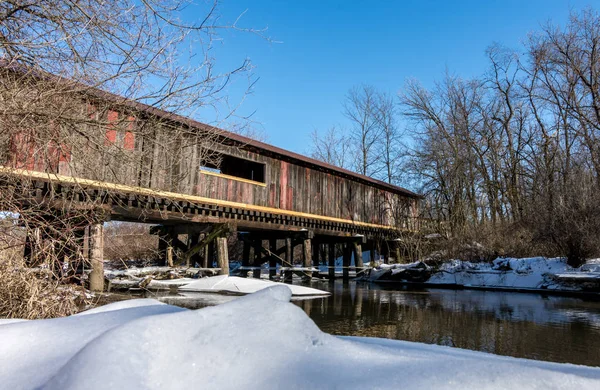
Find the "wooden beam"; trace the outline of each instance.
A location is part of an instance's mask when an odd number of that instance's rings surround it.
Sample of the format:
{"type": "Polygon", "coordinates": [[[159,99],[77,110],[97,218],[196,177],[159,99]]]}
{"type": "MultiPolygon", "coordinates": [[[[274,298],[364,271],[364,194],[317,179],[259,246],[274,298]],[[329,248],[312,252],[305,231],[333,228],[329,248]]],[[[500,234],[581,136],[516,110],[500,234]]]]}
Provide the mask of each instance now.
{"type": "Polygon", "coordinates": [[[344,281],[348,281],[350,277],[349,274],[351,262],[351,259],[352,249],[350,244],[346,243],[345,245],[344,243],[343,258],[343,279],[344,281]]]}
{"type": "Polygon", "coordinates": [[[97,223],[90,226],[90,231],[89,236],[90,240],[89,247],[90,250],[89,257],[91,264],[92,271],[89,275],[89,287],[91,291],[102,292],[104,289],[104,271],[103,269],[104,231],[102,223],[97,223]]]}
{"type": "Polygon", "coordinates": [[[318,268],[320,261],[320,249],[322,244],[319,241],[313,240],[312,245],[312,266],[316,268],[318,268]]]}
{"type": "Polygon", "coordinates": [[[30,267],[37,266],[39,262],[40,249],[41,243],[41,232],[39,227],[31,229],[27,229],[26,235],[26,239],[23,256],[25,261],[25,264],[30,267]]]}
{"type": "MultiPolygon", "coordinates": [[[[188,231],[188,245],[187,250],[188,250],[194,247],[199,243],[200,239],[199,234],[195,232],[190,231],[189,233],[188,231]]],[[[196,267],[197,262],[199,266],[201,261],[199,251],[199,252],[189,257],[184,257],[184,258],[186,262],[186,267],[189,268],[192,266],[196,267]]]]}
{"type": "Polygon", "coordinates": [[[362,245],[356,242],[355,242],[353,246],[354,248],[354,255],[356,271],[357,273],[361,271],[364,267],[362,251],[362,245]]]}
{"type": "Polygon", "coordinates": [[[261,240],[255,240],[253,241],[254,247],[254,258],[252,264],[254,268],[253,273],[253,278],[259,278],[260,280],[261,271],[260,267],[262,266],[262,245],[261,240]]]}
{"type": "Polygon", "coordinates": [[[333,282],[335,279],[335,250],[336,244],[331,242],[329,243],[328,244],[328,273],[330,282],[333,282]]]}
{"type": "Polygon", "coordinates": [[[210,243],[215,239],[223,235],[229,231],[229,226],[225,224],[221,225],[215,225],[212,231],[209,233],[200,241],[194,246],[187,251],[183,256],[187,264],[190,258],[201,251],[204,247],[210,243]]]}
{"type": "Polygon", "coordinates": [[[202,203],[245,210],[251,210],[266,213],[270,213],[301,218],[306,218],[337,223],[341,223],[356,226],[390,230],[398,230],[393,226],[375,224],[307,213],[235,202],[184,194],[126,185],[55,174],[13,168],[0,165],[0,173],[29,178],[35,178],[51,182],[55,182],[71,184],[79,186],[83,186],[99,188],[104,190],[138,194],[161,198],[166,198],[172,201],[185,201],[195,203],[202,203]]]}
{"type": "Polygon", "coordinates": [[[219,275],[229,275],[229,265],[228,248],[227,237],[216,237],[217,253],[217,260],[219,271],[219,275]]]}
{"type": "MultiPolygon", "coordinates": [[[[312,265],[312,243],[310,239],[307,239],[303,240],[303,267],[306,268],[310,268],[312,265]]],[[[312,272],[306,272],[307,277],[312,277],[312,272]]]]}
{"type": "Polygon", "coordinates": [[[275,254],[275,252],[277,248],[277,240],[275,239],[270,239],[269,242],[269,279],[274,279],[276,275],[276,274],[277,259],[284,260],[275,254]]]}
{"type": "Polygon", "coordinates": [[[174,256],[174,249],[172,246],[168,246],[167,248],[166,255],[166,262],[168,267],[173,267],[174,265],[174,260],[173,262],[174,256]]]}
{"type": "Polygon", "coordinates": [[[201,169],[200,168],[200,173],[211,176],[220,177],[225,179],[238,181],[242,182],[256,185],[264,187],[266,187],[266,183],[259,182],[234,176],[218,173],[213,172],[201,169]]]}
{"type": "Polygon", "coordinates": [[[212,256],[214,252],[214,243],[212,240],[209,244],[204,247],[203,252],[204,252],[203,259],[203,268],[212,268],[213,266],[213,258],[212,256]]]}
{"type": "Polygon", "coordinates": [[[399,245],[396,245],[395,250],[396,259],[396,263],[405,263],[405,261],[403,261],[401,254],[401,249],[399,245]]]}
{"type": "MultiPolygon", "coordinates": [[[[288,236],[285,240],[285,259],[286,261],[289,265],[289,267],[293,267],[293,251],[292,238],[288,236]]],[[[283,277],[283,281],[287,283],[291,283],[293,274],[291,270],[285,270],[284,273],[283,277]]]]}
{"type": "MultiPolygon", "coordinates": [[[[252,246],[251,246],[250,242],[242,240],[243,249],[242,252],[243,252],[242,257],[242,266],[245,267],[249,267],[250,265],[250,254],[252,246]]],[[[247,277],[247,272],[242,270],[241,277],[247,277]]]]}

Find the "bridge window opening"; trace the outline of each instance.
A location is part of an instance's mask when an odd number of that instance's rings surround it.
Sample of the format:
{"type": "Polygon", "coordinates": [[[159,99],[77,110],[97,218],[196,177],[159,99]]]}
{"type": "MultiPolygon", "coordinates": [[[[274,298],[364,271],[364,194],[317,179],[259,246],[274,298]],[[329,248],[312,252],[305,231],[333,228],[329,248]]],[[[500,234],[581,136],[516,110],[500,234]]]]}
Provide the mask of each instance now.
{"type": "Polygon", "coordinates": [[[200,169],[206,172],[225,175],[261,183],[265,183],[265,164],[232,156],[223,154],[217,155],[213,154],[202,161],[200,169]]]}

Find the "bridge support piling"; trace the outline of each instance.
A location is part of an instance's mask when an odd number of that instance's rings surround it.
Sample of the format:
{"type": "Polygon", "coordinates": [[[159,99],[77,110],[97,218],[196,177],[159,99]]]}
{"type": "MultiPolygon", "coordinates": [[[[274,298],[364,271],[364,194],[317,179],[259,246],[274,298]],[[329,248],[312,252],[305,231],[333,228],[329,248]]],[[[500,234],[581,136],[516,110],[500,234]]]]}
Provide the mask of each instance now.
{"type": "MultiPolygon", "coordinates": [[[[290,268],[293,266],[293,246],[291,237],[287,237],[285,240],[285,258],[286,262],[285,267],[290,268]]],[[[293,278],[293,272],[290,270],[285,270],[283,276],[283,282],[287,283],[291,283],[293,278]]]]}
{"type": "Polygon", "coordinates": [[[396,245],[395,250],[396,259],[396,263],[407,263],[405,262],[401,255],[401,250],[400,245],[396,245]]]}
{"type": "MultiPolygon", "coordinates": [[[[166,266],[169,260],[169,248],[171,248],[171,254],[172,252],[172,248],[173,244],[172,235],[170,230],[167,226],[162,226],[158,232],[159,236],[159,242],[158,246],[159,254],[159,259],[158,266],[166,266]]],[[[172,263],[172,256],[171,261],[172,263]]]]}
{"type": "MultiPolygon", "coordinates": [[[[303,245],[302,243],[303,251],[303,267],[307,269],[311,267],[312,267],[312,246],[311,239],[309,238],[303,240],[303,245]]],[[[312,272],[310,271],[305,271],[304,273],[308,279],[312,277],[312,272]]]]}
{"type": "Polygon", "coordinates": [[[103,271],[104,229],[102,223],[97,223],[90,226],[89,231],[89,257],[92,269],[92,270],[89,276],[89,286],[90,290],[100,292],[104,290],[104,269],[103,271]]]}
{"type": "MultiPolygon", "coordinates": [[[[200,234],[196,233],[190,231],[188,234],[187,247],[188,251],[196,246],[200,241],[200,234]]],[[[191,256],[184,256],[186,261],[186,267],[193,267],[197,264],[196,263],[200,264],[200,257],[198,253],[195,253],[191,256]]]]}
{"type": "Polygon", "coordinates": [[[261,272],[262,258],[262,249],[261,251],[262,244],[261,240],[257,239],[254,242],[254,256],[253,260],[252,265],[254,268],[252,272],[253,272],[253,278],[257,278],[260,279],[261,272]]]}
{"type": "MultiPolygon", "coordinates": [[[[210,248],[210,244],[211,246],[210,242],[208,245],[205,245],[202,251],[202,267],[205,268],[209,268],[210,248]]],[[[206,238],[206,234],[203,234],[202,239],[206,238]]]]}
{"type": "Polygon", "coordinates": [[[219,275],[229,275],[229,265],[228,248],[227,237],[219,237],[216,239],[217,251],[217,259],[218,267],[220,268],[219,275]]]}
{"type": "Polygon", "coordinates": [[[333,241],[328,244],[328,269],[329,281],[334,283],[335,279],[335,253],[336,245],[333,241]]]}
{"type": "MultiPolygon", "coordinates": [[[[313,240],[312,247],[313,252],[312,255],[312,266],[317,269],[318,269],[320,261],[320,255],[321,245],[322,245],[319,241],[315,240],[313,240]]],[[[318,276],[318,271],[317,274],[318,276]]]]}
{"type": "MultiPolygon", "coordinates": [[[[243,251],[242,260],[242,267],[250,267],[250,263],[251,245],[245,240],[242,241],[243,248],[242,253],[243,251]]],[[[248,271],[243,269],[240,275],[240,276],[244,278],[248,276],[248,271]]]]}
{"type": "Polygon", "coordinates": [[[41,235],[40,228],[35,228],[27,230],[26,240],[23,255],[26,265],[32,267],[38,265],[39,261],[39,254],[41,243],[41,235]]]}
{"type": "Polygon", "coordinates": [[[205,253],[206,255],[207,268],[213,268],[214,266],[214,260],[216,249],[216,240],[213,240],[206,246],[207,250],[205,253]]]}
{"type": "Polygon", "coordinates": [[[357,242],[354,242],[354,251],[355,267],[357,276],[363,271],[364,267],[364,265],[362,253],[362,247],[361,243],[357,242]]]}
{"type": "MultiPolygon", "coordinates": [[[[270,280],[274,279],[276,275],[277,259],[273,256],[269,256],[269,278],[270,280]]],[[[274,254],[277,250],[277,240],[275,239],[269,239],[269,251],[274,254]]]]}
{"type": "Polygon", "coordinates": [[[349,243],[345,243],[344,245],[343,256],[343,280],[347,282],[350,278],[349,272],[351,263],[351,259],[352,251],[351,247],[349,243]]]}

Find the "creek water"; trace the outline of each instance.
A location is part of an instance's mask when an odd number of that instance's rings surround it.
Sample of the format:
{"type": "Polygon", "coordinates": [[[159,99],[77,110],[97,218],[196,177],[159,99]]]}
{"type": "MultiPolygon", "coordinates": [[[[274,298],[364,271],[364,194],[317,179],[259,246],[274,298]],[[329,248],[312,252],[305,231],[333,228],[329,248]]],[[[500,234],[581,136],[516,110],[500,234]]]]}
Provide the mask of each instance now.
{"type": "Polygon", "coordinates": [[[549,296],[537,294],[473,290],[425,289],[412,289],[378,285],[337,281],[333,284],[324,284],[320,287],[333,293],[326,299],[301,301],[296,302],[315,322],[323,331],[333,334],[388,338],[463,348],[503,355],[558,362],[600,366],[600,303],[597,299],[549,296]]]}
{"type": "MultiPolygon", "coordinates": [[[[325,281],[312,283],[311,287],[329,291],[333,294],[326,298],[293,301],[324,331],[331,334],[387,338],[462,348],[503,355],[556,362],[600,366],[600,303],[598,299],[524,293],[471,290],[427,289],[414,289],[353,282],[345,283],[338,281],[332,284],[325,281]]],[[[171,295],[159,297],[167,303],[192,308],[198,308],[228,301],[237,297],[212,294],[186,293],[184,297],[171,295]]]]}

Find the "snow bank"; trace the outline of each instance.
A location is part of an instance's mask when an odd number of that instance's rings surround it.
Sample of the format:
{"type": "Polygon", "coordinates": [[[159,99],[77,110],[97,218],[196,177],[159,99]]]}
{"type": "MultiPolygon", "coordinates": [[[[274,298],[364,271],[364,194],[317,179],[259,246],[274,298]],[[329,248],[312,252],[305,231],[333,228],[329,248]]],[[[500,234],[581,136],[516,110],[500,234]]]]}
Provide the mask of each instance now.
{"type": "Polygon", "coordinates": [[[427,266],[421,262],[406,264],[382,265],[370,272],[369,281],[410,281],[423,282],[429,285],[451,285],[484,288],[498,288],[532,290],[546,290],[579,291],[585,289],[589,291],[596,291],[600,285],[600,263],[593,261],[577,269],[572,268],[566,264],[566,260],[561,258],[550,258],[537,257],[533,258],[499,258],[490,263],[475,263],[458,260],[452,260],[444,263],[437,269],[427,266]]]}
{"type": "Polygon", "coordinates": [[[4,388],[85,389],[125,388],[136,389],[176,389],[195,388],[218,389],[323,389],[338,388],[359,389],[372,388],[438,389],[455,388],[502,389],[507,388],[560,389],[564,388],[595,389],[600,388],[600,368],[551,363],[504,357],[452,348],[388,340],[350,337],[339,338],[321,332],[299,307],[288,303],[292,293],[286,286],[278,286],[217,306],[191,311],[151,302],[128,301],[117,306],[110,305],[103,311],[82,316],[0,325],[0,382],[4,388]]]}
{"type": "MultiPolygon", "coordinates": [[[[106,332],[140,318],[151,316],[156,319],[159,314],[175,313],[185,310],[172,306],[165,305],[153,300],[146,300],[141,304],[138,300],[126,301],[105,306],[87,315],[78,315],[62,318],[19,322],[0,325],[0,387],[8,389],[32,389],[44,385],[62,368],[69,365],[69,361],[84,347],[106,332]]],[[[119,347],[115,344],[98,357],[100,361],[109,360],[111,351],[119,347]]]]}
{"type": "Polygon", "coordinates": [[[241,294],[250,294],[264,289],[269,287],[278,286],[285,286],[289,288],[293,296],[319,296],[330,295],[329,292],[312,288],[296,285],[292,285],[264,280],[249,278],[234,277],[225,275],[208,277],[195,280],[179,288],[182,291],[207,292],[225,292],[241,294]]]}

